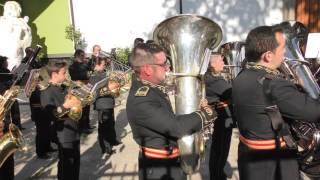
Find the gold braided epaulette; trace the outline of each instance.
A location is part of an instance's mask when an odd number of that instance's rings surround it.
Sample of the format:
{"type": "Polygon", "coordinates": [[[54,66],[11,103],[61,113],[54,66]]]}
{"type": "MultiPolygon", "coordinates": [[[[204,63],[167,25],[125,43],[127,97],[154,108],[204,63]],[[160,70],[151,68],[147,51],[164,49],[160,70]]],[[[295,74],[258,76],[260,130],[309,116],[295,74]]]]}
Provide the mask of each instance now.
{"type": "Polygon", "coordinates": [[[150,88],[147,86],[143,86],[139,88],[135,94],[135,96],[142,97],[147,96],[148,93],[150,88]]]}

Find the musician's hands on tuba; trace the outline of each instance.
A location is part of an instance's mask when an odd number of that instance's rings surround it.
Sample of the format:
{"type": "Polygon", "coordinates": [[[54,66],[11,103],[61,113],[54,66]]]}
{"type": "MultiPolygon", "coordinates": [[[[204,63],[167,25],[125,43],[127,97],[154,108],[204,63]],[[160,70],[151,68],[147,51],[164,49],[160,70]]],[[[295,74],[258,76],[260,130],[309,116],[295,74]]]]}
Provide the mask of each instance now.
{"type": "Polygon", "coordinates": [[[217,117],[217,113],[216,113],[215,109],[213,109],[208,105],[208,101],[206,99],[202,99],[200,102],[200,111],[198,111],[198,113],[200,116],[202,120],[203,126],[204,127],[213,123],[213,122],[216,118],[217,117]]]}

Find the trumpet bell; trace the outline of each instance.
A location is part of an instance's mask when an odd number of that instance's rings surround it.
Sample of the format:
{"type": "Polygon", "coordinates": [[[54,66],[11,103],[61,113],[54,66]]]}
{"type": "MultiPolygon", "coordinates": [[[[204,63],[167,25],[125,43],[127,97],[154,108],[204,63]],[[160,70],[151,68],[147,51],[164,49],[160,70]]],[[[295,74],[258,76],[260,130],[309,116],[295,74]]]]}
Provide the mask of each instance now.
{"type": "Polygon", "coordinates": [[[69,111],[68,115],[71,119],[75,121],[79,121],[81,119],[82,115],[82,107],[80,106],[75,106],[73,107],[69,110],[69,111]]]}

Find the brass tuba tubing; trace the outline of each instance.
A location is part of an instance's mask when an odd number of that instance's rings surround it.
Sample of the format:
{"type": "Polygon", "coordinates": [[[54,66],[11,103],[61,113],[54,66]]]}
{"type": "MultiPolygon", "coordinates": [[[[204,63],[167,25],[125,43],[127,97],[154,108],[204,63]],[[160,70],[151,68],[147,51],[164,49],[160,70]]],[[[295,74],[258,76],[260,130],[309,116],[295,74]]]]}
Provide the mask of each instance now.
{"type": "MultiPolygon", "coordinates": [[[[161,22],[155,29],[153,35],[154,42],[165,48],[167,53],[170,53],[173,72],[167,75],[176,76],[174,83],[175,89],[175,103],[174,105],[176,114],[187,114],[198,110],[199,102],[203,95],[202,88],[203,88],[200,76],[203,69],[208,61],[205,62],[207,49],[213,49],[218,46],[222,39],[222,31],[219,25],[214,22],[210,19],[201,16],[184,14],[186,15],[175,16],[161,22]]],[[[181,165],[182,169],[188,174],[193,173],[199,166],[199,160],[204,150],[204,139],[203,133],[197,132],[183,137],[177,141],[180,153],[181,165]]]]}

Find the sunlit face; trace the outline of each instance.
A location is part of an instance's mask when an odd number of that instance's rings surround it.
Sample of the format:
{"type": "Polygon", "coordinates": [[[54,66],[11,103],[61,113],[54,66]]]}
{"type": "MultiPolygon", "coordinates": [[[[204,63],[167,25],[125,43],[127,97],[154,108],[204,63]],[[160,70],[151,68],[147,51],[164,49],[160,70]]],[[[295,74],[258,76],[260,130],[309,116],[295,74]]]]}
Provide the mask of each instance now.
{"type": "Polygon", "coordinates": [[[60,69],[59,70],[58,72],[54,72],[52,73],[52,77],[55,79],[56,83],[61,83],[65,81],[66,79],[66,67],[60,69]]]}
{"type": "Polygon", "coordinates": [[[277,33],[275,34],[276,38],[277,42],[278,42],[278,46],[273,53],[273,56],[272,63],[276,69],[277,68],[280,67],[280,66],[282,63],[284,59],[285,47],[285,38],[283,33],[277,33]]]}
{"type": "Polygon", "coordinates": [[[224,68],[225,65],[223,60],[223,56],[219,54],[214,54],[216,55],[211,55],[210,64],[210,66],[213,72],[218,73],[222,72],[224,68]]]}
{"type": "Polygon", "coordinates": [[[102,60],[100,64],[97,63],[95,67],[95,70],[100,71],[101,71],[105,69],[107,64],[105,60],[103,60],[103,62],[102,60]]]}
{"type": "Polygon", "coordinates": [[[148,64],[152,69],[152,75],[151,73],[153,83],[156,84],[160,84],[165,81],[166,76],[166,72],[170,70],[169,69],[170,65],[166,63],[168,62],[166,61],[166,56],[164,52],[161,52],[154,54],[154,63],[152,64],[148,64]]]}
{"type": "Polygon", "coordinates": [[[94,56],[98,56],[101,50],[101,47],[100,46],[96,46],[95,48],[94,46],[93,53],[94,56]]]}

